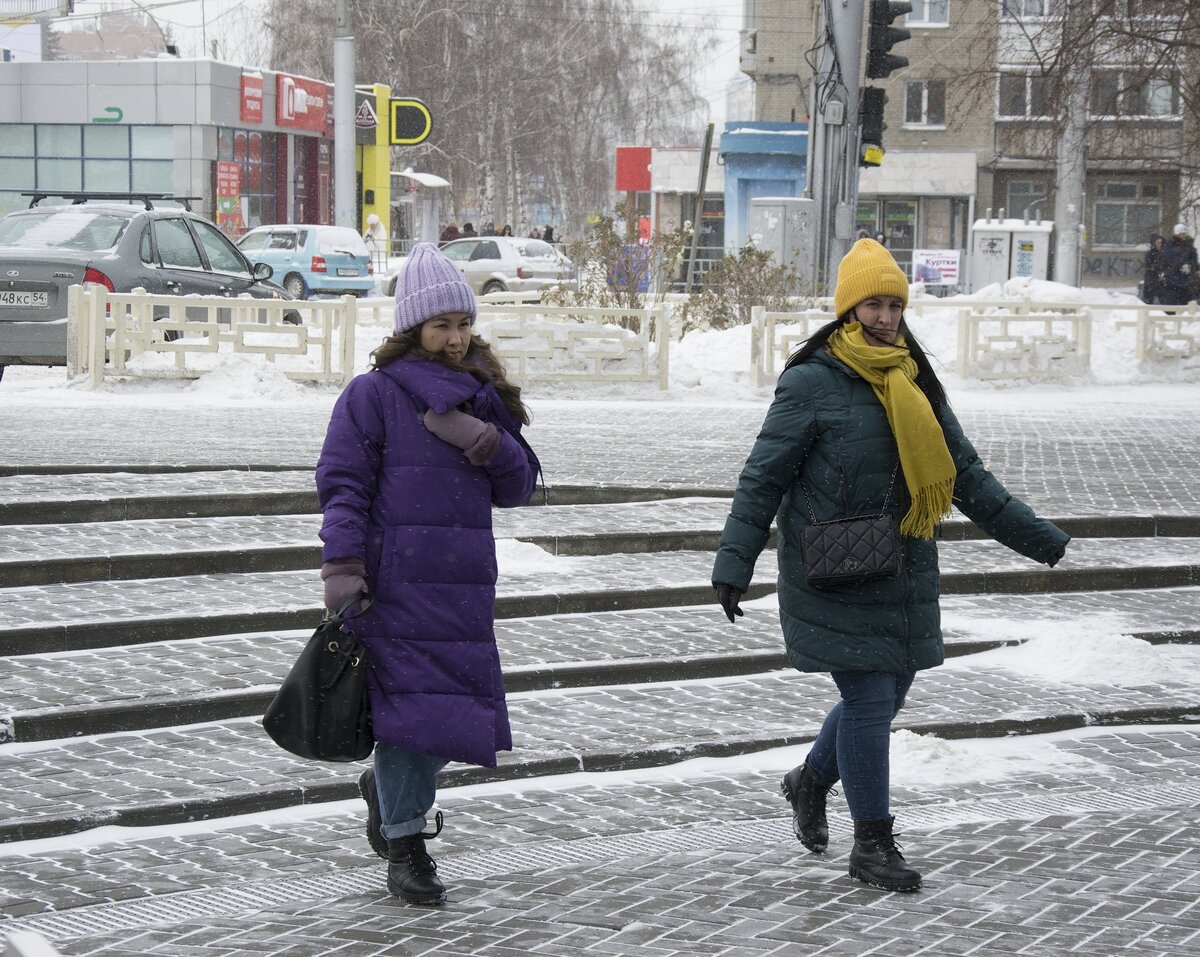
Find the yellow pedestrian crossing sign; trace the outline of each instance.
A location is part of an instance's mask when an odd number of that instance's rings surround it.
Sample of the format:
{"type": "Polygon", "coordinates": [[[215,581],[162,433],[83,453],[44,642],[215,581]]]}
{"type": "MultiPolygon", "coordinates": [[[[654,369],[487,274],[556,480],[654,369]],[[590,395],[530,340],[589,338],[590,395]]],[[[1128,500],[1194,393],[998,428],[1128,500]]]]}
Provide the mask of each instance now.
{"type": "Polygon", "coordinates": [[[391,98],[390,103],[390,145],[415,145],[423,142],[429,137],[432,127],[432,119],[429,109],[421,100],[412,98],[391,98]]]}

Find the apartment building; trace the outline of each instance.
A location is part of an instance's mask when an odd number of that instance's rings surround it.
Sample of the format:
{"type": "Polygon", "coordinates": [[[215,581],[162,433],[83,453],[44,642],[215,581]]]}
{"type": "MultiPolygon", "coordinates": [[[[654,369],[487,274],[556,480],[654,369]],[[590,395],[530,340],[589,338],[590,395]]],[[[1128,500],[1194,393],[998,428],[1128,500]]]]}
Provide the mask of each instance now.
{"type": "MultiPolygon", "coordinates": [[[[885,89],[887,96],[884,164],[861,171],[858,222],[862,228],[883,233],[899,262],[907,266],[913,248],[966,248],[969,224],[987,214],[1046,219],[1054,218],[1055,148],[1060,132],[1054,79],[1037,63],[1051,60],[1063,11],[1058,0],[910,0],[913,10],[894,23],[912,34],[893,51],[908,58],[910,65],[881,80],[863,81],[885,89]]],[[[1149,71],[1117,46],[1093,50],[1087,117],[1082,256],[1078,270],[1084,285],[1135,286],[1150,233],[1170,231],[1195,187],[1180,164],[1185,136],[1196,128],[1197,118],[1184,112],[1177,68],[1149,71]]],[[[806,119],[809,109],[820,0],[744,0],[741,69],[756,80],[756,120],[806,119]]],[[[1179,6],[1159,0],[1124,0],[1128,11],[1151,17],[1178,16],[1179,6]]]]}

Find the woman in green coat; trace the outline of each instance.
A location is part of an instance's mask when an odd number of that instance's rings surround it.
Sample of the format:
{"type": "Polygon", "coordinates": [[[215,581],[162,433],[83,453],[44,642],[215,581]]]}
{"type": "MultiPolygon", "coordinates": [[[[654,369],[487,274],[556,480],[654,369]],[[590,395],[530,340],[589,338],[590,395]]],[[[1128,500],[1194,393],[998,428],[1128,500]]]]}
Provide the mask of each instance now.
{"type": "Polygon", "coordinates": [[[917,671],[942,664],[944,654],[938,605],[939,577],[935,529],[954,505],[990,536],[1025,556],[1053,567],[1062,557],[1070,537],[1010,494],[984,466],[949,407],[941,382],[902,319],[908,296],[907,279],[883,245],[864,237],[840,262],[834,300],[837,319],[817,331],[789,360],[761,430],[740,477],[711,577],[720,603],[732,623],[774,519],[777,523],[780,617],[790,663],[800,671],[830,673],[840,693],[803,764],[786,774],[780,786],[793,808],[795,835],[813,853],[827,849],[826,795],[840,780],[854,824],[855,839],[850,858],[850,876],[886,890],[915,891],[921,887],[921,875],[907,865],[895,842],[889,804],[889,741],[891,726],[917,671]],[[836,518],[890,514],[899,525],[901,569],[890,577],[818,587],[807,580],[801,543],[806,526],[836,518]]]}

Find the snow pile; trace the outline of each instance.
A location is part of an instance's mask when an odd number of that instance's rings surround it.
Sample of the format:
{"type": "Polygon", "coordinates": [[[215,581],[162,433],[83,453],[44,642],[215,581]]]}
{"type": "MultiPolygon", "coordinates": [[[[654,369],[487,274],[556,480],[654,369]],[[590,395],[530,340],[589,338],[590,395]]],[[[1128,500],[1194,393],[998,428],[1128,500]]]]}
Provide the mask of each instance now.
{"type": "Polygon", "coordinates": [[[191,383],[190,392],[220,396],[226,399],[239,400],[265,400],[273,402],[287,401],[302,397],[306,394],[306,390],[287,376],[276,364],[251,355],[233,354],[222,354],[212,368],[191,383]]]}
{"type": "Polygon", "coordinates": [[[1062,683],[1133,687],[1178,682],[1179,678],[1175,667],[1160,651],[1148,642],[1115,631],[1101,618],[1076,621],[1055,621],[1049,634],[1044,623],[974,619],[969,624],[973,638],[1021,640],[1020,644],[947,661],[947,668],[996,667],[1062,683]]]}
{"type": "Polygon", "coordinates": [[[1060,774],[1066,766],[1076,766],[1082,770],[1094,766],[1092,761],[1055,745],[1055,736],[1025,736],[1003,739],[949,740],[899,729],[892,733],[890,741],[890,768],[892,785],[923,790],[942,784],[994,781],[1031,775],[1052,767],[1060,774]]]}
{"type": "Polygon", "coordinates": [[[550,573],[561,573],[566,565],[571,564],[571,559],[552,555],[538,545],[513,539],[496,539],[497,565],[505,577],[524,575],[536,575],[550,573]]]}

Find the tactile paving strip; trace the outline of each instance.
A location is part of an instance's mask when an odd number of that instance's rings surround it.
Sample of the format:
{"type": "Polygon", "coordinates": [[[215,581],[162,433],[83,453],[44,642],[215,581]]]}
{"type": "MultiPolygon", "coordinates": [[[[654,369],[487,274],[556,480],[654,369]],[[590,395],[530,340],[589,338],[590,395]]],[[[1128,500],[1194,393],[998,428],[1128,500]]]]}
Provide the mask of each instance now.
{"type": "MultiPolygon", "coordinates": [[[[276,906],[338,898],[357,893],[380,895],[384,890],[380,864],[312,876],[272,880],[85,907],[0,921],[0,935],[17,930],[36,931],[54,942],[98,934],[257,912],[276,906]]],[[[720,822],[611,837],[527,844],[484,852],[439,856],[439,870],[450,882],[585,864],[725,848],[730,844],[731,822],[720,822]]],[[[911,806],[904,811],[904,829],[909,832],[989,820],[1034,820],[1050,816],[1200,805],[1200,782],[1132,788],[1048,793],[1030,798],[911,806]]],[[[737,821],[738,843],[786,843],[792,840],[790,820],[784,815],[767,819],[737,821]]],[[[847,818],[831,813],[832,829],[849,828],[847,818]]]]}

